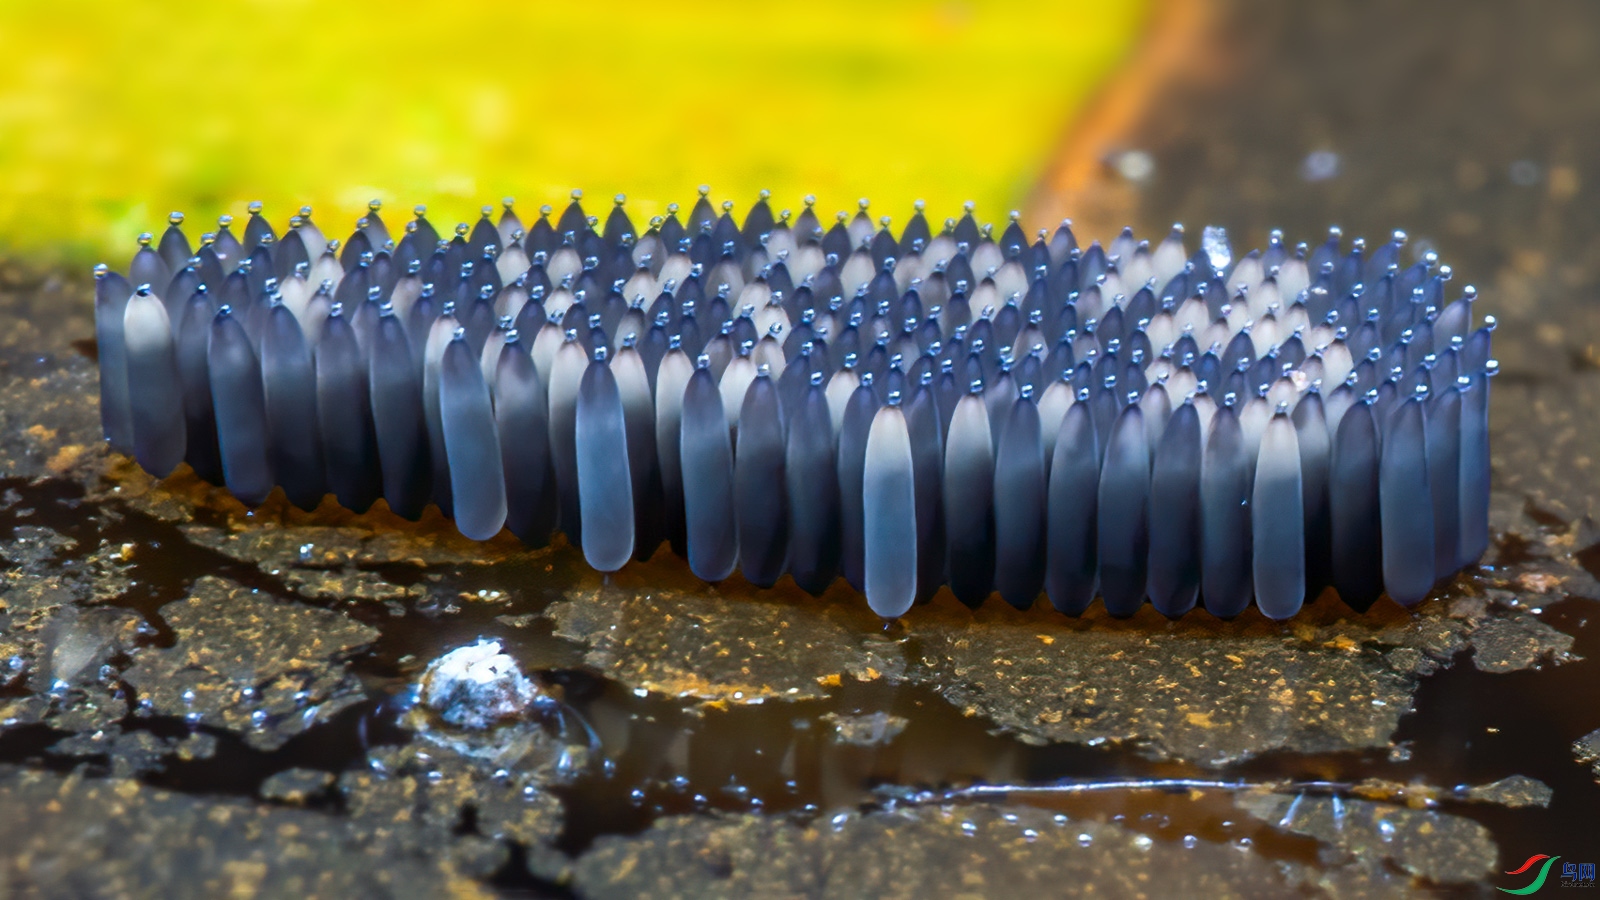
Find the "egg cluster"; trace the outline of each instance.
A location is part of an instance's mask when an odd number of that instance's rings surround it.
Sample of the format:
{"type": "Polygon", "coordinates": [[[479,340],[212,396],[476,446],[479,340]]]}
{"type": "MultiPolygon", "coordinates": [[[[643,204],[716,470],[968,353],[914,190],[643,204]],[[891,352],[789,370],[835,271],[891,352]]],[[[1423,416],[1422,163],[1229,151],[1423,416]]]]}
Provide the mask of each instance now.
{"type": "Polygon", "coordinates": [[[126,277],[98,267],[96,313],[105,436],[157,477],[187,462],[199,476],[256,505],[276,486],[307,510],[329,493],[357,512],[379,500],[410,519],[436,503],[468,538],[488,539],[504,528],[538,546],[560,529],[599,571],[651,556],[664,540],[708,582],[733,574],[767,587],[786,574],[815,594],[843,575],[882,617],[897,617],[944,586],[972,607],[994,593],[1023,608],[1045,593],[1058,611],[1078,615],[1099,595],[1112,615],[1132,615],[1146,600],[1171,617],[1196,606],[1229,618],[1255,603],[1266,617],[1285,619],[1329,585],[1358,610],[1384,595],[1410,605],[1488,547],[1490,320],[1475,328],[1471,287],[1447,297],[1450,272],[1431,252],[1407,265],[1403,233],[1374,248],[1331,229],[1324,243],[1289,247],[1276,232],[1266,249],[1235,257],[1224,230],[1208,227],[1192,254],[1179,225],[1153,246],[1126,230],[1107,245],[1080,246],[1069,222],[1029,237],[1014,214],[998,236],[968,209],[934,231],[919,204],[898,235],[861,207],[824,224],[808,196],[800,214],[773,213],[765,193],[739,221],[704,190],[685,216],[674,204],[639,232],[618,196],[604,223],[585,214],[578,191],[558,217],[548,206],[526,227],[509,202],[442,238],[419,206],[396,242],[375,201],[345,241],[328,240],[304,207],[279,234],[254,205],[238,237],[226,216],[194,248],[176,212],[162,237],[143,235],[126,277]]]}

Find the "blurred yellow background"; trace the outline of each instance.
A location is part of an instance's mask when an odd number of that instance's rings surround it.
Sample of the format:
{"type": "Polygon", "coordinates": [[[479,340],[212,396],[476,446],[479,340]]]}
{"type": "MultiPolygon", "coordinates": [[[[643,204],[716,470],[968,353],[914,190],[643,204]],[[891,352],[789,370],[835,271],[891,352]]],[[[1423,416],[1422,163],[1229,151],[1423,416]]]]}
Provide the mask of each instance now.
{"type": "Polygon", "coordinates": [[[800,208],[802,195],[815,192],[820,214],[854,207],[857,197],[871,197],[873,214],[904,218],[916,197],[928,200],[930,216],[954,215],[968,198],[993,222],[1024,200],[1088,95],[1127,52],[1144,20],[1147,2],[1000,0],[986,3],[810,2],[419,3],[358,4],[279,0],[225,3],[0,0],[0,248],[79,260],[133,248],[134,233],[162,228],[167,210],[186,210],[199,229],[259,198],[276,225],[308,202],[331,237],[362,213],[371,197],[401,204],[427,203],[442,228],[509,194],[527,221],[540,203],[561,204],[572,187],[585,188],[593,212],[603,213],[613,192],[625,192],[636,223],[674,200],[687,205],[701,182],[742,211],[762,187],[774,191],[774,208],[800,208]]]}

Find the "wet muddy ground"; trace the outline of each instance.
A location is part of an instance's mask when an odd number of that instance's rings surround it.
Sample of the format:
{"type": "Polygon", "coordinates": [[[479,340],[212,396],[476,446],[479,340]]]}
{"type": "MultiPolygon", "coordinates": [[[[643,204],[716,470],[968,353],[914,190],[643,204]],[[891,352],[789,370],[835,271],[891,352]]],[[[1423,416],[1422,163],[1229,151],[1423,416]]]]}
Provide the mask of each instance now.
{"type": "Polygon", "coordinates": [[[1494,546],[1482,564],[1409,613],[1385,601],[1363,616],[1326,595],[1285,626],[1261,618],[1061,616],[991,603],[973,614],[946,595],[887,628],[845,589],[815,600],[794,589],[699,584],[669,555],[601,579],[570,550],[467,543],[437,516],[415,525],[381,514],[246,508],[189,476],[157,483],[100,448],[88,275],[0,264],[0,675],[0,893],[87,896],[214,896],[925,896],[1079,892],[1149,896],[1490,894],[1530,854],[1600,862],[1600,533],[1595,448],[1600,447],[1598,164],[1582,152],[1600,129],[1600,14],[1580,2],[1540,4],[1534,14],[1491,3],[1240,3],[1218,6],[1207,45],[1226,70],[1166,87],[1091,185],[1143,231],[1180,219],[1228,225],[1239,242],[1258,243],[1270,226],[1311,241],[1330,220],[1359,235],[1406,227],[1415,247],[1436,246],[1504,324],[1495,341],[1505,374],[1493,385],[1494,546]],[[481,638],[495,640],[528,678],[529,712],[482,731],[460,728],[456,707],[418,702],[430,663],[481,638]],[[1115,165],[1127,149],[1148,154],[1149,171],[1115,165]]]}

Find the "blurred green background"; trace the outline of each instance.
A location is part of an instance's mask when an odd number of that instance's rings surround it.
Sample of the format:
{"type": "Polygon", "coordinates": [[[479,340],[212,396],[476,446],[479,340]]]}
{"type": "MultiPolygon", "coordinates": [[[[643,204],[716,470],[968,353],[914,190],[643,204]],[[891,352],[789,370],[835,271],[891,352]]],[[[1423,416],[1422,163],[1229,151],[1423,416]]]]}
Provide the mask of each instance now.
{"type": "Polygon", "coordinates": [[[441,224],[475,217],[478,205],[515,195],[524,218],[578,186],[597,199],[625,191],[637,222],[674,200],[687,204],[700,182],[744,208],[763,187],[773,190],[775,208],[798,208],[805,193],[819,196],[819,213],[854,208],[857,197],[871,197],[873,214],[903,218],[916,197],[942,218],[970,198],[994,222],[1026,198],[1087,97],[1129,49],[1146,16],[1146,3],[1004,1],[977,3],[843,2],[752,4],[721,0],[687,3],[345,4],[291,0],[206,4],[0,0],[0,248],[77,262],[131,248],[136,232],[161,228],[168,210],[185,210],[201,228],[259,198],[277,223],[304,202],[335,235],[375,197],[397,204],[428,203],[441,224]]]}

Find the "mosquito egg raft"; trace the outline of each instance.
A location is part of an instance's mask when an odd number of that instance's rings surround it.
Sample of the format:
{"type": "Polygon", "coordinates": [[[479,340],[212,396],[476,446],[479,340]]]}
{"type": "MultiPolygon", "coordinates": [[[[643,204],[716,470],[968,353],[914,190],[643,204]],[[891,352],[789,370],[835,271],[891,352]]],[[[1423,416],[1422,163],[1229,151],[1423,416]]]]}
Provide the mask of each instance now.
{"type": "Polygon", "coordinates": [[[704,186],[684,217],[675,204],[640,232],[617,194],[604,222],[584,212],[582,192],[524,224],[509,200],[440,235],[419,205],[396,243],[372,203],[347,241],[326,240],[303,207],[280,236],[254,203],[241,240],[222,222],[193,249],[176,212],[160,239],[141,234],[127,277],[96,267],[102,422],[108,442],[159,477],[183,463],[253,505],[277,486],[308,511],[329,493],[357,512],[379,500],[412,520],[434,503],[474,540],[506,530],[539,547],[560,530],[594,568],[612,572],[668,543],[699,577],[714,582],[736,572],[763,588],[786,575],[814,594],[845,578],[881,617],[896,618],[945,587],[974,608],[993,594],[1022,609],[1044,594],[1059,612],[1080,615],[1098,596],[1113,616],[1132,616],[1146,601],[1170,617],[1200,606],[1225,619],[1250,607],[1284,620],[1329,587],[1360,611],[1384,595],[1409,606],[1484,553],[1488,543],[1490,318],[1474,319],[1474,289],[1451,290],[1451,272],[1432,252],[1407,265],[1402,231],[1373,247],[1334,228],[1317,244],[1290,247],[1276,231],[1265,249],[1237,254],[1224,228],[1206,227],[1192,249],[1181,225],[1150,241],[1126,229],[1107,245],[1081,246],[1069,219],[1031,239],[1014,212],[998,236],[969,203],[935,233],[918,202],[897,238],[864,198],[825,228],[810,195],[793,223],[761,194],[740,220],[704,186]]]}

